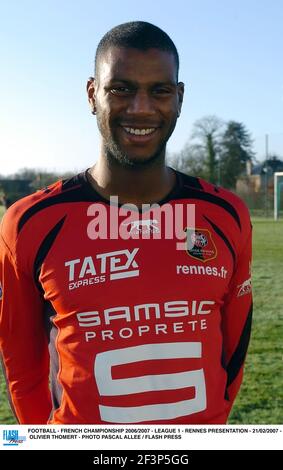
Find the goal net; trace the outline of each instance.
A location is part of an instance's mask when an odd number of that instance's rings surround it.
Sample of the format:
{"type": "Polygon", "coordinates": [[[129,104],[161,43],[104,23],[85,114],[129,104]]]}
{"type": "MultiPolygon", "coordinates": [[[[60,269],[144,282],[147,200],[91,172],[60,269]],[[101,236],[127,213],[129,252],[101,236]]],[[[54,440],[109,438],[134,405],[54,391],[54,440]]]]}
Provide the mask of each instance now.
{"type": "Polygon", "coordinates": [[[281,209],[283,209],[283,202],[282,204],[283,198],[283,172],[275,172],[274,175],[274,218],[276,221],[279,217],[280,208],[281,209]]]}

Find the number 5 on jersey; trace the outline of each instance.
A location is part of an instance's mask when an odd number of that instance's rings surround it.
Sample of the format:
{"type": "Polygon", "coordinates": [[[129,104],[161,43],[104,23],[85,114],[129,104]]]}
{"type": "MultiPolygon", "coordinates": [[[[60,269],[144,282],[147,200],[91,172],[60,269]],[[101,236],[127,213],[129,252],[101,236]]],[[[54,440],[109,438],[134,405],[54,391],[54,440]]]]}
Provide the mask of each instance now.
{"type": "Polygon", "coordinates": [[[123,407],[99,405],[101,420],[113,423],[137,423],[146,421],[169,420],[206,410],[206,389],[203,369],[174,373],[149,375],[130,378],[112,379],[112,367],[136,362],[158,360],[180,359],[201,358],[201,342],[181,342],[175,343],[149,344],[103,352],[96,355],[94,366],[94,374],[100,396],[125,396],[144,392],[174,390],[190,387],[195,388],[195,397],[191,399],[169,403],[152,404],[140,406],[123,406],[123,407]]]}

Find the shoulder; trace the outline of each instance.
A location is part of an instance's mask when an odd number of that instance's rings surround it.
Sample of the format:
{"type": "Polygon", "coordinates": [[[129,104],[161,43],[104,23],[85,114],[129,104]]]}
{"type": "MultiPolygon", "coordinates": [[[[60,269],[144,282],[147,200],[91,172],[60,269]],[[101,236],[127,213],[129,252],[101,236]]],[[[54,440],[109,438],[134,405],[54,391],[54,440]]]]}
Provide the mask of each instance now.
{"type": "Polygon", "coordinates": [[[245,221],[250,218],[249,210],[244,201],[235,193],[220,186],[215,185],[208,182],[204,180],[200,179],[201,184],[203,188],[203,190],[210,194],[215,195],[219,198],[225,201],[233,206],[239,215],[239,217],[244,219],[245,221]]]}
{"type": "Polygon", "coordinates": [[[42,202],[46,202],[55,195],[60,193],[62,190],[62,181],[60,180],[51,185],[47,187],[37,191],[17,201],[9,207],[4,216],[2,220],[1,229],[1,235],[8,241],[13,237],[13,233],[17,234],[21,230],[21,225],[24,220],[25,214],[28,214],[30,210],[35,207],[42,202]]]}
{"type": "Polygon", "coordinates": [[[59,180],[48,186],[38,191],[19,200],[10,206],[3,217],[0,229],[1,236],[12,252],[20,236],[27,234],[27,243],[33,243],[33,237],[36,237],[36,233],[40,232],[45,226],[47,227],[53,223],[53,219],[58,220],[60,210],[59,207],[61,202],[63,203],[74,198],[74,194],[80,188],[79,175],[67,180],[59,180]],[[48,218],[46,215],[48,210],[48,218]]]}
{"type": "Polygon", "coordinates": [[[233,217],[240,229],[250,227],[250,216],[249,211],[244,201],[236,194],[229,190],[215,184],[210,183],[204,179],[190,176],[180,172],[177,172],[179,179],[182,181],[183,193],[193,199],[200,200],[211,203],[215,208],[216,211],[219,207],[219,210],[224,209],[223,216],[228,213],[233,217]]]}

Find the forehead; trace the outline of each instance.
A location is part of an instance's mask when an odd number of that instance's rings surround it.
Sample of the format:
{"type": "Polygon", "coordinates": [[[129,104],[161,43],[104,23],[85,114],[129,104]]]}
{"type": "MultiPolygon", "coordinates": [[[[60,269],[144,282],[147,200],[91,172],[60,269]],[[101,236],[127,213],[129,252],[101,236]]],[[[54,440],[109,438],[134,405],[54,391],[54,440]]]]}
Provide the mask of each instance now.
{"type": "Polygon", "coordinates": [[[143,51],[132,48],[126,48],[110,47],[99,60],[99,81],[106,82],[117,79],[122,79],[132,81],[145,83],[155,81],[160,82],[171,81],[175,81],[177,72],[175,59],[172,53],[153,48],[143,51]]]}

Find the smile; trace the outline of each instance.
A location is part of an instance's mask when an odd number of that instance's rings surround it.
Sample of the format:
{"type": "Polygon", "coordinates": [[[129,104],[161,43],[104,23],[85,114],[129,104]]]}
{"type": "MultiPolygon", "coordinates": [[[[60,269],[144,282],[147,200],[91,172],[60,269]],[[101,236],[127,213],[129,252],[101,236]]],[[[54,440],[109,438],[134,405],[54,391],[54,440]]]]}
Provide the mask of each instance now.
{"type": "Polygon", "coordinates": [[[127,133],[135,135],[146,135],[151,134],[157,129],[153,128],[150,128],[138,129],[127,127],[123,127],[123,128],[127,133]]]}

